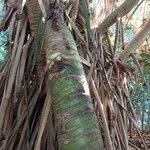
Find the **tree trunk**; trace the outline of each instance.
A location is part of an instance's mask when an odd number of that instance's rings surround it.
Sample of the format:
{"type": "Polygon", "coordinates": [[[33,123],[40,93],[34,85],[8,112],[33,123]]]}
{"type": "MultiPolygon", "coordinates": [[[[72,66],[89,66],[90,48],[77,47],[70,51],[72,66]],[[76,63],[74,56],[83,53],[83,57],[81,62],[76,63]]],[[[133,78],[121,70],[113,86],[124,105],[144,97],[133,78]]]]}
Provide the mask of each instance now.
{"type": "Polygon", "coordinates": [[[135,53],[135,52],[141,45],[150,34],[150,19],[148,19],[140,31],[137,33],[136,34],[133,39],[129,42],[125,48],[125,50],[121,53],[120,57],[123,61],[127,61],[131,54],[131,53],[135,53]]]}
{"type": "Polygon", "coordinates": [[[54,105],[55,124],[57,133],[58,145],[58,149],[82,150],[87,149],[94,150],[98,150],[102,149],[102,141],[98,123],[96,117],[94,113],[93,106],[91,100],[87,83],[83,69],[83,67],[80,63],[79,56],[77,50],[76,45],[72,36],[64,22],[63,13],[62,9],[58,3],[59,2],[57,2],[50,4],[50,19],[46,21],[46,26],[44,44],[44,49],[46,53],[46,58],[48,69],[48,73],[51,86],[51,93],[54,105]]]}
{"type": "Polygon", "coordinates": [[[111,26],[115,23],[117,18],[121,18],[131,11],[132,9],[140,0],[126,0],[125,2],[112,13],[100,24],[98,25],[97,32],[101,33],[99,34],[104,34],[109,28],[111,26]]]}
{"type": "Polygon", "coordinates": [[[27,13],[29,20],[30,28],[32,37],[36,38],[35,37],[37,36],[39,24],[42,19],[42,16],[39,5],[38,0],[27,0],[27,13]]]}

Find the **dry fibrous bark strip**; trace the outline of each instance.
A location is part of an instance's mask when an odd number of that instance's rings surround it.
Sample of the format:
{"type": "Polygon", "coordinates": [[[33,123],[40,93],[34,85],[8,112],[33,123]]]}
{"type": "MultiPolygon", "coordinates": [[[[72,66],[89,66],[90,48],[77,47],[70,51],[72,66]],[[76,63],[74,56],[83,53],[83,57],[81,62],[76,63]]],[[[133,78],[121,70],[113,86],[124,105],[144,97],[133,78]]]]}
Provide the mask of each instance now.
{"type": "MultiPolygon", "coordinates": [[[[10,144],[12,140],[16,138],[14,136],[18,134],[19,130],[23,124],[25,120],[27,114],[26,114],[25,110],[23,110],[22,115],[18,118],[17,123],[11,131],[10,134],[8,134],[4,142],[3,141],[2,149],[8,149],[7,147],[9,146],[9,142],[10,144]]],[[[39,89],[35,89],[34,95],[31,97],[30,96],[31,100],[29,106],[30,108],[29,115],[31,118],[31,114],[32,115],[36,105],[37,101],[39,97],[40,93],[39,89]]]]}
{"type": "MultiPolygon", "coordinates": [[[[0,132],[2,132],[2,128],[4,121],[4,120],[6,109],[10,100],[11,95],[13,88],[13,86],[14,84],[17,71],[17,69],[20,59],[22,52],[22,48],[24,43],[26,30],[27,28],[27,18],[25,18],[24,23],[24,25],[22,29],[22,34],[18,42],[19,43],[17,48],[16,51],[17,51],[16,56],[15,58],[11,57],[15,60],[12,60],[12,67],[10,71],[11,73],[9,77],[8,82],[7,88],[3,96],[2,101],[0,108],[0,116],[1,114],[0,121],[0,132]]],[[[16,55],[13,52],[12,56],[16,55]]]]}
{"type": "MultiPolygon", "coordinates": [[[[49,113],[51,109],[51,96],[49,90],[50,92],[50,88],[48,82],[47,85],[47,92],[45,101],[41,114],[41,118],[40,120],[38,132],[34,148],[36,150],[40,150],[41,146],[42,137],[44,132],[44,130],[46,126],[48,118],[49,113]]],[[[51,129],[50,129],[51,131],[53,130],[51,129]]]]}
{"type": "Polygon", "coordinates": [[[117,18],[121,18],[126,15],[126,14],[132,10],[132,8],[141,0],[126,0],[124,3],[113,12],[100,24],[98,25],[97,30],[98,33],[103,34],[109,29],[109,27],[115,23],[117,18]]]}
{"type": "Polygon", "coordinates": [[[50,4],[50,16],[49,20],[47,20],[46,24],[45,37],[43,46],[46,53],[46,58],[48,69],[48,74],[51,85],[51,93],[54,105],[54,112],[56,124],[58,144],[58,149],[89,149],[93,149],[97,150],[102,149],[102,141],[97,120],[93,108],[92,103],[90,99],[89,91],[87,83],[83,69],[83,67],[80,62],[79,55],[77,51],[76,45],[72,36],[64,22],[63,13],[62,9],[58,1],[50,4]]]}
{"type": "Polygon", "coordinates": [[[124,51],[120,54],[120,58],[124,61],[127,61],[131,54],[131,53],[135,53],[139,46],[140,47],[142,44],[150,34],[150,18],[148,19],[147,20],[141,30],[135,34],[134,38],[127,44],[124,51]]]}
{"type": "Polygon", "coordinates": [[[112,150],[112,143],[109,130],[108,127],[106,116],[106,114],[105,114],[103,105],[101,101],[101,98],[100,98],[96,89],[96,87],[94,83],[93,79],[91,79],[91,83],[93,91],[94,94],[97,100],[98,105],[99,109],[102,119],[104,125],[102,126],[104,126],[103,129],[105,131],[103,131],[105,135],[104,139],[105,138],[106,149],[107,148],[108,150],[112,150]]]}
{"type": "Polygon", "coordinates": [[[6,27],[8,24],[8,22],[13,13],[13,12],[17,7],[18,0],[12,0],[7,2],[8,6],[8,7],[3,18],[2,22],[0,22],[0,29],[2,29],[6,28],[6,27]]]}
{"type": "Polygon", "coordinates": [[[75,22],[77,17],[79,4],[79,0],[71,0],[71,2],[73,5],[71,10],[69,14],[69,15],[73,22],[75,22]]]}

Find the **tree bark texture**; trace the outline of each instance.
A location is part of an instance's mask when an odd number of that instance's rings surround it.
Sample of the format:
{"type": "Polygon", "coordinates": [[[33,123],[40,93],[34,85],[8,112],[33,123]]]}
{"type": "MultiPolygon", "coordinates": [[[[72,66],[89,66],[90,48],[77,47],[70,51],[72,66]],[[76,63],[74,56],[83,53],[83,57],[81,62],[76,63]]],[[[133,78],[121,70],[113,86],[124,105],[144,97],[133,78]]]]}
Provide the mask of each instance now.
{"type": "Polygon", "coordinates": [[[42,16],[39,5],[38,0],[27,0],[27,12],[29,20],[30,28],[31,31],[31,35],[35,38],[36,35],[37,37],[39,25],[40,20],[41,22],[42,16]]]}
{"type": "Polygon", "coordinates": [[[99,150],[103,149],[102,146],[102,141],[100,132],[98,122],[95,115],[89,92],[88,86],[83,69],[83,67],[80,62],[75,42],[70,32],[64,22],[63,13],[62,9],[57,2],[50,5],[50,17],[48,21],[47,19],[46,26],[44,44],[44,49],[46,53],[46,60],[48,68],[48,73],[51,86],[51,95],[53,100],[54,108],[55,122],[57,134],[58,144],[59,144],[58,149],[63,150],[82,150],[86,149],[93,150],[99,150]]]}

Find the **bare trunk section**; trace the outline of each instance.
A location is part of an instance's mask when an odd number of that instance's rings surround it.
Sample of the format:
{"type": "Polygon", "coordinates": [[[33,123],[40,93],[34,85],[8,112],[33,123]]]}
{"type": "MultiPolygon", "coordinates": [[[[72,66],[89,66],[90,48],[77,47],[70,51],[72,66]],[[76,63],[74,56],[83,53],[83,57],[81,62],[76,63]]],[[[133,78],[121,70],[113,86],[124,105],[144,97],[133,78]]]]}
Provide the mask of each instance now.
{"type": "Polygon", "coordinates": [[[50,16],[49,20],[47,20],[46,24],[45,37],[43,46],[46,53],[46,58],[48,69],[48,73],[51,86],[51,93],[54,106],[54,112],[55,118],[58,143],[58,149],[63,150],[68,150],[66,149],[75,150],[82,150],[86,149],[95,150],[99,150],[103,149],[103,146],[100,132],[98,122],[95,115],[92,103],[89,92],[88,86],[83,69],[83,67],[80,62],[79,55],[77,51],[76,45],[72,36],[64,22],[63,12],[58,1],[51,4],[50,7],[50,16]]]}
{"type": "Polygon", "coordinates": [[[34,37],[37,36],[39,24],[40,20],[41,22],[42,17],[40,9],[38,2],[38,0],[27,0],[27,12],[29,20],[31,32],[32,37],[36,38],[34,37]]]}
{"type": "Polygon", "coordinates": [[[42,21],[42,12],[41,12],[38,0],[27,0],[27,14],[29,19],[29,23],[31,31],[31,35],[34,39],[33,47],[34,51],[34,65],[36,64],[37,81],[37,85],[40,86],[41,82],[42,82],[45,70],[45,53],[42,49],[42,41],[41,43],[43,36],[42,38],[44,31],[44,23],[42,21]]]}
{"type": "Polygon", "coordinates": [[[97,32],[101,33],[99,34],[104,34],[109,28],[109,27],[115,23],[117,18],[121,18],[131,11],[132,9],[140,0],[126,0],[125,2],[112,13],[100,24],[98,25],[97,32]]]}
{"type": "Polygon", "coordinates": [[[120,58],[124,61],[127,61],[131,54],[131,53],[135,53],[135,52],[141,45],[150,34],[150,19],[148,19],[145,23],[143,27],[139,32],[135,34],[134,38],[129,42],[125,48],[125,50],[120,54],[120,58]]]}

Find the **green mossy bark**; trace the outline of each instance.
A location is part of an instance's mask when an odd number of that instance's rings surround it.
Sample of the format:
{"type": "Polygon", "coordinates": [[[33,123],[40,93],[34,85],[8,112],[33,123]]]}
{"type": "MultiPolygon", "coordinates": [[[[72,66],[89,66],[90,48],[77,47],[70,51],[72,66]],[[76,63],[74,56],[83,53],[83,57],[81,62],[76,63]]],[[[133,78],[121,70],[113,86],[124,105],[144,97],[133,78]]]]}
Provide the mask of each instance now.
{"type": "Polygon", "coordinates": [[[51,14],[53,14],[47,22],[46,25],[45,38],[44,49],[46,52],[46,57],[48,69],[48,73],[51,86],[51,93],[54,106],[55,123],[56,127],[58,143],[59,144],[58,149],[61,150],[102,150],[102,141],[98,123],[96,117],[94,113],[93,106],[90,98],[88,86],[82,66],[79,59],[79,55],[77,51],[76,45],[72,36],[68,29],[63,20],[61,9],[53,6],[51,14]]]}

